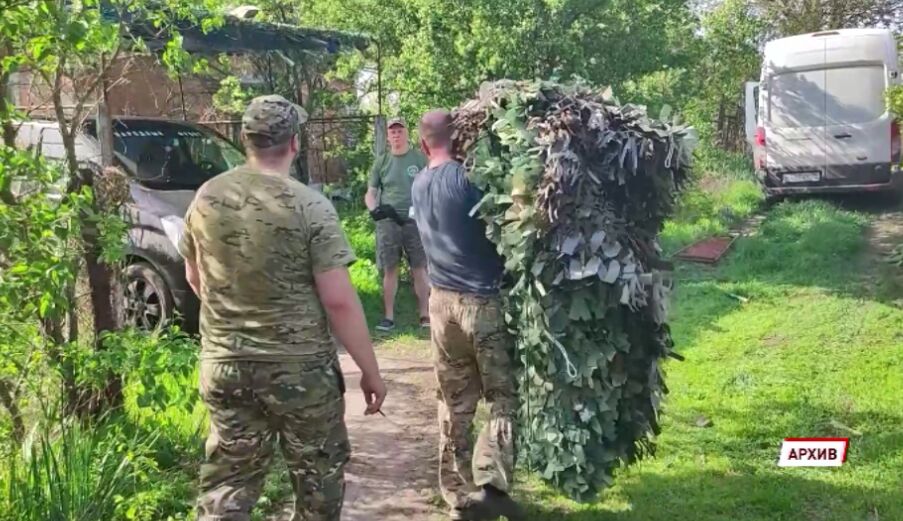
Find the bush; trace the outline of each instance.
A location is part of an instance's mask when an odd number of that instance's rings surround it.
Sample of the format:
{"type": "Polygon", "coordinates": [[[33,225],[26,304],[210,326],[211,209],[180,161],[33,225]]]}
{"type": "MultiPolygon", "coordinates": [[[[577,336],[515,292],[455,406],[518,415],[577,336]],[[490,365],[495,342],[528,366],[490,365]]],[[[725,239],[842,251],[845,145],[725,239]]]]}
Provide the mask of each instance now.
{"type": "Polygon", "coordinates": [[[350,244],[356,255],[360,259],[367,259],[375,261],[376,257],[375,226],[368,213],[362,209],[348,207],[340,209],[342,217],[341,220],[342,227],[345,232],[350,244]]]}

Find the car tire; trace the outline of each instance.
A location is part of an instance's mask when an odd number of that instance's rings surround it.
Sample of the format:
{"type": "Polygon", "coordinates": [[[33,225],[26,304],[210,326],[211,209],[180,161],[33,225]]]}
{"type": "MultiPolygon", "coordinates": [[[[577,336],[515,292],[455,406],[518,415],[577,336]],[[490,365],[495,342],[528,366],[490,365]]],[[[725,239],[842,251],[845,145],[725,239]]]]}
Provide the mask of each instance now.
{"type": "Polygon", "coordinates": [[[148,331],[154,330],[172,323],[175,316],[175,306],[171,291],[163,278],[150,264],[143,262],[138,262],[128,266],[125,271],[124,295],[125,318],[127,326],[148,331]]]}

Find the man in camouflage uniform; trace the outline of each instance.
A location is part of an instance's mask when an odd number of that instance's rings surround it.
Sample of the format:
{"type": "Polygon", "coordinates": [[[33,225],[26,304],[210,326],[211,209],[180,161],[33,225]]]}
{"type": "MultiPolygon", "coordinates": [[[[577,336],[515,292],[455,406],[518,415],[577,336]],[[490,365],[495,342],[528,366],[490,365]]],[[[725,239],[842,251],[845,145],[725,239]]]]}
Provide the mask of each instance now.
{"type": "Polygon", "coordinates": [[[451,508],[452,520],[489,520],[504,515],[511,521],[524,518],[521,509],[509,496],[514,465],[514,420],[517,404],[512,362],[513,340],[507,330],[499,295],[504,263],[486,236],[485,223],[468,214],[483,196],[467,179],[463,166],[450,157],[451,119],[447,112],[435,111],[424,116],[420,126],[421,146],[430,163],[415,179],[412,192],[414,211],[427,256],[432,290],[429,305],[435,366],[439,387],[440,454],[439,483],[444,498],[451,508]],[[479,434],[474,450],[469,435],[478,402],[482,398],[490,405],[490,419],[479,434]]]}
{"type": "Polygon", "coordinates": [[[295,499],[292,521],[339,521],[344,495],[344,469],[350,450],[344,420],[344,385],[329,324],[343,324],[332,331],[362,370],[361,386],[371,415],[379,411],[385,392],[360,303],[350,281],[346,267],[355,260],[331,203],[324,196],[289,177],[292,160],[299,150],[298,132],[305,116],[302,110],[278,95],[253,99],[242,119],[242,134],[248,154],[247,164],[213,178],[200,188],[187,213],[180,249],[186,261],[186,277],[201,301],[201,347],[200,392],[210,414],[210,431],[201,476],[198,519],[204,521],[249,521],[250,511],[259,498],[277,439],[288,466],[295,499]]]}

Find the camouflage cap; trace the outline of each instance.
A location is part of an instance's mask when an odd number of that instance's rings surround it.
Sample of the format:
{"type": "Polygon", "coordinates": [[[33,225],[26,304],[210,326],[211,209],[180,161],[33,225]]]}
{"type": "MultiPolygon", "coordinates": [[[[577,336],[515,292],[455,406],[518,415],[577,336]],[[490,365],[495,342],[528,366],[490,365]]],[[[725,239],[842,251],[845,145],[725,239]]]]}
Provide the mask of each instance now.
{"type": "Polygon", "coordinates": [[[254,98],[247,107],[242,119],[242,134],[255,146],[261,148],[267,148],[285,143],[300,130],[300,125],[307,121],[308,117],[306,111],[299,106],[278,95],[268,95],[254,98]]]}
{"type": "Polygon", "coordinates": [[[387,128],[390,128],[394,126],[398,125],[404,128],[408,128],[403,118],[399,117],[394,117],[388,120],[387,128]]]}

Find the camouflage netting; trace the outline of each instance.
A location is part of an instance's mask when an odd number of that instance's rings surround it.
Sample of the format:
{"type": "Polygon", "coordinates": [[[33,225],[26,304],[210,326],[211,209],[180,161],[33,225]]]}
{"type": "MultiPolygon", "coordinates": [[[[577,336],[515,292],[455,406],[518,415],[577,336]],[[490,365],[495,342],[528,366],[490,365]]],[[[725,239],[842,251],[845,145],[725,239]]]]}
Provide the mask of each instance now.
{"type": "Polygon", "coordinates": [[[652,451],[660,400],[666,391],[659,365],[673,347],[665,317],[669,282],[656,237],[674,207],[676,193],[689,174],[691,151],[687,128],[648,119],[642,106],[618,105],[608,92],[599,92],[582,85],[506,81],[483,85],[478,97],[455,110],[455,151],[486,196],[475,210],[489,223],[488,234],[505,258],[508,280],[508,323],[516,331],[521,401],[520,417],[521,455],[547,479],[574,497],[586,499],[611,483],[613,470],[652,451]]]}

